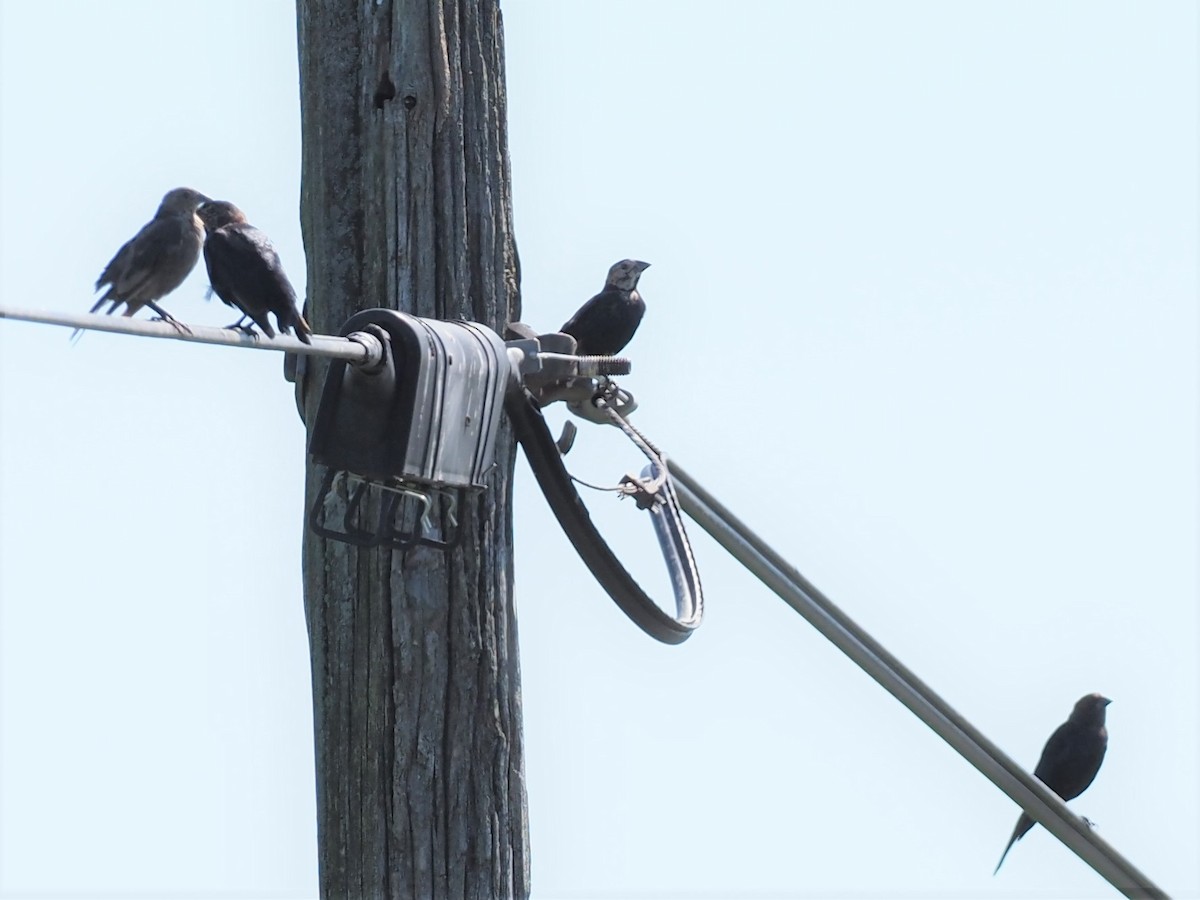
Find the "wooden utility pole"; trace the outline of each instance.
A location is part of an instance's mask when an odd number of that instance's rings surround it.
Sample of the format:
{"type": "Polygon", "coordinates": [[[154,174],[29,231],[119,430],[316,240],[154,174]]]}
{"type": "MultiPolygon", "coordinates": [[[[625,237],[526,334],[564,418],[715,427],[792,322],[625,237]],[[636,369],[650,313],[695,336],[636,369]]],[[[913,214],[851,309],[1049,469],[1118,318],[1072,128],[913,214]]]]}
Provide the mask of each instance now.
{"type": "MultiPolygon", "coordinates": [[[[321,893],[324,898],[525,897],[530,889],[518,650],[513,600],[511,491],[515,445],[506,426],[500,436],[489,487],[459,511],[463,540],[454,551],[361,549],[304,532],[304,583],[313,679],[321,893]]],[[[518,317],[518,263],[512,233],[501,15],[496,0],[297,0],[303,139],[302,225],[308,264],[308,316],[317,332],[336,333],[353,312],[387,306],[426,317],[475,319],[502,333],[505,322],[518,317]]],[[[305,374],[306,421],[312,426],[326,366],[314,365],[305,374]]],[[[310,505],[320,476],[309,463],[307,500],[310,505]]]]}

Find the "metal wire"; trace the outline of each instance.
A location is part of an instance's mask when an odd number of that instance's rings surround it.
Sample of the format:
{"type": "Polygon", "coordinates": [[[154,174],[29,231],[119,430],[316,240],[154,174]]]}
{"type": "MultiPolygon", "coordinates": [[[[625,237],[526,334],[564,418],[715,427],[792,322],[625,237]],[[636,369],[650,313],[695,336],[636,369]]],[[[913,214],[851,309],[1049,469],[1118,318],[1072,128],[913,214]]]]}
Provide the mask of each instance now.
{"type": "Polygon", "coordinates": [[[382,359],[383,348],[376,337],[363,333],[356,333],[350,337],[313,335],[311,345],[287,335],[280,335],[269,339],[264,336],[254,336],[232,329],[207,326],[188,325],[187,333],[166,322],[145,320],[126,317],[23,309],[0,306],[0,318],[83,329],[200,343],[242,347],[250,349],[269,350],[342,359],[357,365],[373,366],[382,359]]]}
{"type": "MultiPolygon", "coordinates": [[[[1113,848],[1040,781],[1019,766],[861,628],[672,460],[669,467],[681,508],[747,568],[1029,814],[1128,898],[1166,898],[1165,892],[1113,848]]],[[[63,313],[0,307],[0,318],[82,329],[343,359],[359,365],[377,365],[384,349],[374,336],[358,332],[350,337],[312,335],[312,345],[286,335],[267,339],[224,328],[189,326],[185,333],[169,323],[81,313],[63,313]]]]}
{"type": "Polygon", "coordinates": [[[1101,838],[1055,794],[1046,785],[1020,767],[828,599],[672,460],[668,463],[682,509],[763,582],[1029,814],[1127,897],[1165,898],[1167,894],[1101,838]]]}

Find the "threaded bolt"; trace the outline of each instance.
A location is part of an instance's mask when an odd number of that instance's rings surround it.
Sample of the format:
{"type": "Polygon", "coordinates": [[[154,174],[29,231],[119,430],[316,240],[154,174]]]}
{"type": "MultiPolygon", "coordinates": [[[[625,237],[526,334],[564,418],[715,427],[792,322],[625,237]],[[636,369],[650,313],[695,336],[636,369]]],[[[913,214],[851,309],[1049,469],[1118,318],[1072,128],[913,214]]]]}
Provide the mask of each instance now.
{"type": "Polygon", "coordinates": [[[627,375],[632,371],[632,362],[626,358],[610,356],[594,355],[593,356],[578,356],[578,374],[585,377],[594,376],[608,376],[627,375]]]}

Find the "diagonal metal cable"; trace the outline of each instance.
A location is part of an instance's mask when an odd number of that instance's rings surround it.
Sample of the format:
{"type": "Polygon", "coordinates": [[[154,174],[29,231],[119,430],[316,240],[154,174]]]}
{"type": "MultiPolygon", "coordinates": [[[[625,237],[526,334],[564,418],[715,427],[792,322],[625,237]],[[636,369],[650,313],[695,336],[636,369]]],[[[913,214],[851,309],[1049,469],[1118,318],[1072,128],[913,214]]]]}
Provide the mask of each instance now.
{"type": "Polygon", "coordinates": [[[1166,898],[1166,894],[1095,832],[1042,782],[1024,770],[842,611],[705,489],[674,460],[668,462],[681,508],[748,569],[1030,815],[1124,895],[1133,898],[1166,898]]]}
{"type": "MultiPolygon", "coordinates": [[[[706,490],[673,459],[668,463],[681,508],[740,562],[1039,823],[1128,898],[1167,898],[1167,894],[1103,839],[1046,786],[1012,760],[831,601],[706,490]]],[[[313,335],[311,346],[284,334],[268,340],[225,328],[189,325],[186,333],[168,323],[81,313],[62,313],[0,306],[0,318],[141,336],[346,359],[360,365],[373,365],[381,359],[383,348],[372,334],[356,333],[350,337],[313,335]]]]}

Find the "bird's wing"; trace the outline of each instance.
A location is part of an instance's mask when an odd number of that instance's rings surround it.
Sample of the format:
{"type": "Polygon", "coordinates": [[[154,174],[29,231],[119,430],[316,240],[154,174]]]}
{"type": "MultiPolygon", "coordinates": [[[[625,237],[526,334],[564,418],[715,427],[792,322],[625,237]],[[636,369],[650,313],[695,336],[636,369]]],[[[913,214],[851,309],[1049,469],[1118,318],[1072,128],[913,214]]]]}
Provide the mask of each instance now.
{"type": "Polygon", "coordinates": [[[207,272],[212,290],[228,306],[244,310],[240,305],[233,287],[228,278],[227,274],[230,270],[229,260],[231,256],[227,235],[218,230],[207,234],[203,250],[207,272]]]}
{"type": "Polygon", "coordinates": [[[278,254],[273,244],[265,233],[253,226],[243,223],[237,223],[228,227],[232,239],[238,243],[239,251],[248,255],[252,254],[272,268],[281,268],[278,254]]]}
{"type": "Polygon", "coordinates": [[[1089,727],[1068,722],[1058,728],[1047,743],[1034,774],[1065,800],[1074,799],[1089,787],[1096,776],[1105,755],[1107,742],[1105,734],[1089,727]]]}
{"type": "Polygon", "coordinates": [[[228,228],[231,247],[236,254],[246,277],[246,290],[252,290],[266,301],[264,305],[273,311],[284,305],[294,309],[296,305],[295,291],[285,273],[277,252],[266,234],[250,225],[238,224],[228,228]]]}
{"type": "Polygon", "coordinates": [[[1060,773],[1071,765],[1075,755],[1074,750],[1076,743],[1075,727],[1068,722],[1059,726],[1047,741],[1034,772],[1037,777],[1057,792],[1056,781],[1060,780],[1060,773]]]}
{"type": "Polygon", "coordinates": [[[635,299],[631,294],[617,290],[605,290],[584,304],[560,330],[576,337],[578,345],[577,352],[581,354],[614,354],[620,352],[632,338],[640,323],[643,311],[639,299],[635,299]]]}
{"type": "Polygon", "coordinates": [[[597,309],[602,295],[596,295],[581,306],[559,330],[561,333],[574,334],[579,331],[585,330],[589,322],[595,318],[597,309]]]}
{"type": "Polygon", "coordinates": [[[274,333],[267,322],[266,314],[273,311],[281,327],[292,327],[299,320],[295,292],[283,269],[275,249],[265,234],[252,226],[239,223],[222,227],[209,234],[208,241],[212,244],[209,258],[210,276],[215,272],[214,288],[220,282],[236,305],[249,315],[270,336],[274,333]]]}
{"type": "MultiPolygon", "coordinates": [[[[130,248],[127,263],[118,274],[114,284],[115,296],[127,296],[134,295],[155,276],[159,263],[178,251],[180,244],[185,240],[191,224],[174,217],[154,219],[140,230],[126,246],[130,248]]],[[[124,253],[124,247],[118,255],[124,253]]]]}
{"type": "Polygon", "coordinates": [[[99,290],[105,285],[115,285],[133,255],[133,248],[136,240],[136,236],[124,243],[105,267],[95,283],[95,289],[99,290]]]}

